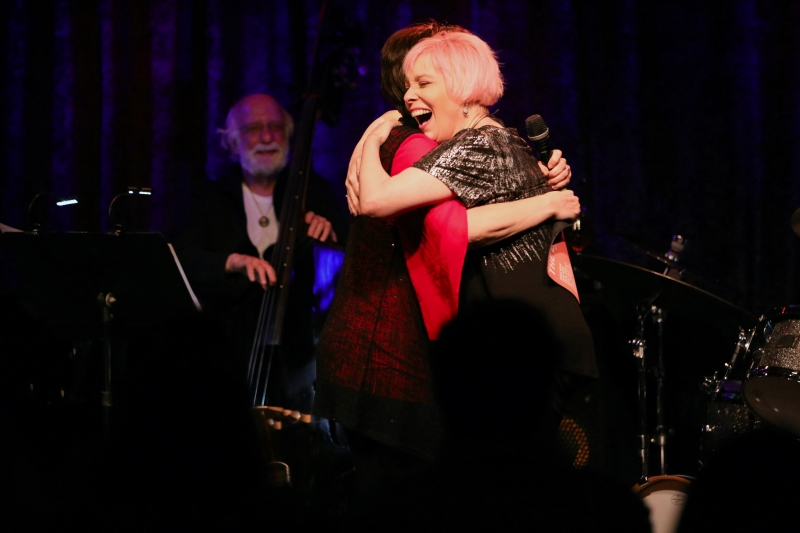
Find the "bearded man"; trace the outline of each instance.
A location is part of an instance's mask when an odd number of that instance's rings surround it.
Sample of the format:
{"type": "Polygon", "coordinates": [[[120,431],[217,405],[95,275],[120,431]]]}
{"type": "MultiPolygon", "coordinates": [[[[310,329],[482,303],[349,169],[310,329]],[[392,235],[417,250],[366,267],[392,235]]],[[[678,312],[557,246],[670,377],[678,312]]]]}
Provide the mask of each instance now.
{"type": "MultiPolygon", "coordinates": [[[[238,101],[229,111],[224,129],[219,130],[222,144],[235,163],[224,176],[206,183],[195,195],[180,238],[176,242],[176,250],[186,274],[202,305],[204,314],[225,331],[231,347],[230,368],[245,378],[248,361],[263,291],[276,282],[275,270],[269,262],[272,247],[278,238],[283,197],[289,173],[289,141],[293,132],[293,118],[274,98],[265,94],[251,94],[238,101]]],[[[270,383],[269,403],[309,414],[313,397],[314,359],[313,289],[315,278],[313,241],[340,243],[345,231],[346,219],[343,206],[335,201],[330,185],[316,173],[310,173],[303,219],[307,225],[306,237],[299,237],[295,251],[293,273],[280,348],[273,362],[270,383]]]]}

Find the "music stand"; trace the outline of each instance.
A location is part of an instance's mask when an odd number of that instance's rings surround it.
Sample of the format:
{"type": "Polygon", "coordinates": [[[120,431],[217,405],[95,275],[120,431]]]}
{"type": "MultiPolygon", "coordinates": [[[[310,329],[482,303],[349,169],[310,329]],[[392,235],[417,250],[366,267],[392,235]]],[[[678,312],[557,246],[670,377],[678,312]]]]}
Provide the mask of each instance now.
{"type": "Polygon", "coordinates": [[[37,315],[56,332],[72,338],[104,338],[104,389],[102,393],[106,435],[112,403],[110,322],[113,318],[133,327],[154,324],[196,313],[201,309],[172,248],[160,233],[50,233],[4,232],[0,244],[9,250],[19,265],[23,280],[22,296],[32,305],[37,315]]]}

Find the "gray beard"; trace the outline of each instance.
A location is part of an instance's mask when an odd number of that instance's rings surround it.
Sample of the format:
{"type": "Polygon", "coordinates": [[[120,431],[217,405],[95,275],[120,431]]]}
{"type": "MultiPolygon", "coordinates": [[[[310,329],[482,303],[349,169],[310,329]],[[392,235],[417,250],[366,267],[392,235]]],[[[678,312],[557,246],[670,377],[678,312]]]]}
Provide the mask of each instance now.
{"type": "Polygon", "coordinates": [[[288,149],[283,149],[277,160],[273,159],[269,164],[263,164],[258,162],[247,153],[240,155],[240,164],[244,171],[255,178],[270,178],[278,174],[286,167],[288,160],[288,149]]]}
{"type": "Polygon", "coordinates": [[[270,178],[275,176],[281,172],[286,166],[285,162],[276,165],[272,165],[268,166],[258,165],[253,168],[248,168],[242,165],[249,175],[253,176],[255,178],[270,178]]]}

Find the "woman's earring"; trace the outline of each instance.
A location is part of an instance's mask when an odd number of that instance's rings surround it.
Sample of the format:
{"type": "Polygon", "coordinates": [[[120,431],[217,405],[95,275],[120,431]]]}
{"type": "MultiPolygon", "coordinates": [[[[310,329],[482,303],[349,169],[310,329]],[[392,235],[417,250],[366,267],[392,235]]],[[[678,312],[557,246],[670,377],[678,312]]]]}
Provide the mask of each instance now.
{"type": "Polygon", "coordinates": [[[468,104],[465,104],[462,110],[464,117],[466,117],[468,116],[468,112],[469,108],[468,104]]]}

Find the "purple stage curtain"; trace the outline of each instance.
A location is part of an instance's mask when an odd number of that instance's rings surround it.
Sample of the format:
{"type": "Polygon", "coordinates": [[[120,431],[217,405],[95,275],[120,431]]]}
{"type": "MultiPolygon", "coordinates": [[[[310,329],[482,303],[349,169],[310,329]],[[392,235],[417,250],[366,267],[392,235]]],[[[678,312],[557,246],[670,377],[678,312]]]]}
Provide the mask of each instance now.
{"type": "MultiPolygon", "coordinates": [[[[645,265],[647,260],[621,235],[633,232],[666,250],[673,233],[688,238],[688,255],[705,275],[718,280],[719,294],[758,315],[776,305],[799,303],[800,239],[790,230],[789,217],[800,205],[800,36],[800,2],[744,0],[700,3],[621,0],[603,3],[562,0],[454,0],[435,2],[417,0],[347,1],[351,21],[361,30],[360,69],[355,88],[345,94],[338,123],[317,126],[313,166],[343,193],[342,184],[350,152],[369,120],[388,108],[378,90],[378,55],[383,41],[395,30],[411,22],[432,18],[469,27],[498,51],[507,84],[506,94],[496,107],[499,118],[521,129],[527,116],[538,112],[547,121],[554,146],[563,149],[574,171],[573,185],[596,224],[597,239],[585,252],[645,265]]],[[[0,223],[27,228],[27,205],[38,192],[50,191],[52,199],[78,195],[79,205],[55,210],[47,223],[55,230],[109,231],[108,203],[128,186],[153,187],[154,195],[127,205],[139,228],[171,234],[183,215],[189,190],[199,180],[212,179],[227,162],[216,135],[230,105],[249,92],[270,92],[297,116],[317,35],[321,1],[280,0],[54,0],[48,3],[11,0],[1,3],[2,141],[0,155],[0,223]]]]}

